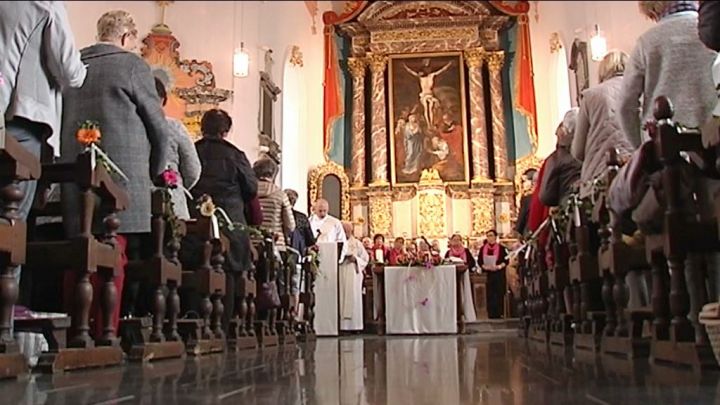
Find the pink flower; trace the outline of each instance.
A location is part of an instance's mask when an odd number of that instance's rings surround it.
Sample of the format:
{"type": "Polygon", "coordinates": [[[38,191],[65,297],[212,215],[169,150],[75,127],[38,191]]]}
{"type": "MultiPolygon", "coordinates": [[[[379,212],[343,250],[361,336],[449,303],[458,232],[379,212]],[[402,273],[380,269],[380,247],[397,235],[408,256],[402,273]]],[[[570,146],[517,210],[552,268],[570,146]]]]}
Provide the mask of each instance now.
{"type": "Polygon", "coordinates": [[[429,298],[424,298],[426,299],[424,299],[419,303],[423,306],[426,306],[429,302],[429,298]]]}
{"type": "Polygon", "coordinates": [[[167,170],[163,171],[161,175],[164,182],[167,187],[171,188],[175,188],[178,186],[179,180],[179,176],[177,172],[171,169],[165,169],[167,170]]]}

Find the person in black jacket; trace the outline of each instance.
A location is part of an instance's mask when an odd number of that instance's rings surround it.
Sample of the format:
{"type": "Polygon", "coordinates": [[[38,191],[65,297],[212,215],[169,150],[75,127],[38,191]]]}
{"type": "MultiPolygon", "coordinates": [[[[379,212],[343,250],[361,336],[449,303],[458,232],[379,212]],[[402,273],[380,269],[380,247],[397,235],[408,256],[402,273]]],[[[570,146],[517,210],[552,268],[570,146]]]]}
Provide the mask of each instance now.
{"type": "MultiPolygon", "coordinates": [[[[221,207],[227,214],[233,223],[247,225],[245,206],[257,196],[258,180],[244,152],[225,139],[232,127],[232,118],[222,109],[211,109],[204,114],[201,120],[202,139],[194,143],[203,168],[199,181],[191,191],[195,201],[204,195],[210,196],[217,207],[221,207]]],[[[223,234],[228,238],[230,246],[225,256],[224,269],[226,273],[226,293],[224,301],[225,309],[223,318],[224,324],[234,315],[235,287],[234,281],[237,273],[248,271],[252,266],[250,255],[250,243],[247,231],[236,227],[231,231],[223,227],[223,234]]],[[[193,264],[198,259],[196,255],[182,255],[193,264]]],[[[193,253],[198,250],[188,249],[193,253]]]]}
{"type": "Polygon", "coordinates": [[[716,51],[720,51],[720,2],[716,1],[710,1],[706,0],[700,2],[698,21],[698,29],[699,37],[702,43],[709,48],[716,51]]]}
{"type": "Polygon", "coordinates": [[[520,202],[520,207],[516,224],[515,231],[522,237],[526,234],[529,215],[529,210],[532,197],[532,191],[535,186],[537,174],[537,169],[528,169],[523,175],[523,195],[520,202]]]}

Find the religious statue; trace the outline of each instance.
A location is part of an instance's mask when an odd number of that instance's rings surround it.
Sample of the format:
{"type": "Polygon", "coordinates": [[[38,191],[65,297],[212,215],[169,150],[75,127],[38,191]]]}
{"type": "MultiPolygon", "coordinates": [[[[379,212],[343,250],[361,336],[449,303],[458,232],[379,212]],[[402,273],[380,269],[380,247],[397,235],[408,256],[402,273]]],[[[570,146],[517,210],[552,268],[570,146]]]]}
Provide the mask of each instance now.
{"type": "Polygon", "coordinates": [[[406,71],[419,79],[421,91],[419,95],[420,103],[423,107],[425,111],[425,118],[428,126],[432,126],[434,123],[434,110],[439,106],[439,101],[435,96],[433,90],[436,77],[448,70],[451,66],[452,62],[449,62],[434,72],[429,70],[430,59],[423,60],[424,68],[416,72],[403,63],[403,66],[406,71]]]}

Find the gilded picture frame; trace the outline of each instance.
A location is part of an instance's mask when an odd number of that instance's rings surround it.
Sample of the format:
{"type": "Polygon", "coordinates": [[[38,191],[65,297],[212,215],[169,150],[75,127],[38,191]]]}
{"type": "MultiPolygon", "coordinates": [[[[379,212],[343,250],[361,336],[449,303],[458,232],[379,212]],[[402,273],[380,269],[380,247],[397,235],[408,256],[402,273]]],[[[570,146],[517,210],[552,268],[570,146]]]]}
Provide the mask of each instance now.
{"type": "Polygon", "coordinates": [[[441,52],[437,53],[420,53],[390,55],[388,63],[388,78],[391,182],[393,186],[413,185],[418,183],[423,171],[430,169],[437,170],[444,184],[469,184],[469,154],[464,62],[462,52],[441,52]]]}

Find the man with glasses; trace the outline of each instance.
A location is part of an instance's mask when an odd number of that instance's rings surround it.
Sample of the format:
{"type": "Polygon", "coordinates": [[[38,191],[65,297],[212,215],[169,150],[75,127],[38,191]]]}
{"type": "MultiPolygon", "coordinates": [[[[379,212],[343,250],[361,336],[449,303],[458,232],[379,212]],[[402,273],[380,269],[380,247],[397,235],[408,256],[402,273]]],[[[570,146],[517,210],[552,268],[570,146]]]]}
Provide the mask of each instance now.
{"type": "MultiPolygon", "coordinates": [[[[65,92],[61,151],[63,161],[72,162],[83,148],[74,138],[79,124],[87,120],[98,122],[102,135],[101,148],[126,176],[128,180],[123,184],[129,195],[131,203],[127,210],[120,213],[119,243],[126,248],[127,260],[143,259],[151,255],[150,225],[151,211],[151,191],[154,181],[167,166],[166,158],[168,141],[172,136],[155,87],[154,77],[148,64],[133,52],[137,47],[137,30],[133,17],[126,11],[117,10],[104,13],[97,22],[97,43],[81,50],[82,59],[88,66],[88,75],[82,88],[65,92]]],[[[64,224],[69,238],[75,236],[80,230],[80,196],[77,188],[71,185],[63,185],[62,203],[64,224]]],[[[136,302],[138,285],[130,285],[123,297],[123,310],[126,314],[145,315],[150,308],[141,307],[145,302],[136,302]]],[[[118,291],[122,291],[123,273],[117,277],[118,291]]]]}

